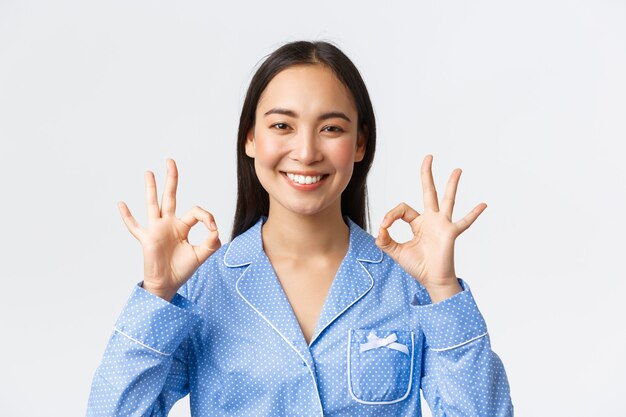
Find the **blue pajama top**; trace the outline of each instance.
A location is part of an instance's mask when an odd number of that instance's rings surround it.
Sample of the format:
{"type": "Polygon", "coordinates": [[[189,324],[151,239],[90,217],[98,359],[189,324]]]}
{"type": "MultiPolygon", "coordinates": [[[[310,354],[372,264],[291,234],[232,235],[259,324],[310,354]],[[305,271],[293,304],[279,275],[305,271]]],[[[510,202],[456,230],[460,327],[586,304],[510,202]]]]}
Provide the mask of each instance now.
{"type": "Polygon", "coordinates": [[[425,288],[375,245],[373,237],[346,216],[350,231],[349,248],[333,281],[310,343],[306,343],[294,314],[262,246],[261,227],[267,218],[262,216],[254,226],[223,246],[205,261],[169,303],[136,285],[115,326],[100,365],[95,371],[86,416],[166,416],[176,401],[189,393],[192,416],[421,416],[420,387],[435,417],[514,416],[508,382],[501,360],[491,349],[485,322],[466,283],[458,279],[464,291],[433,305],[425,288]]]}

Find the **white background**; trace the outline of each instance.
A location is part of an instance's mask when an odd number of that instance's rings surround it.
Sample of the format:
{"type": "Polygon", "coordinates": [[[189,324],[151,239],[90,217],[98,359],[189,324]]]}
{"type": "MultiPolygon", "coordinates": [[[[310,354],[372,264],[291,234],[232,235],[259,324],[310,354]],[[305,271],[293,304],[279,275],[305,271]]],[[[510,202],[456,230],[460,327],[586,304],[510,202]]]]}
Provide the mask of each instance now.
{"type": "MultiPolygon", "coordinates": [[[[369,181],[372,222],[377,226],[385,212],[403,200],[422,210],[419,166],[425,154],[433,153],[435,180],[441,195],[449,173],[457,166],[463,169],[455,211],[457,219],[483,200],[489,207],[457,242],[456,272],[469,282],[490,330],[492,345],[506,366],[517,416],[622,416],[626,383],[624,282],[626,171],[623,165],[626,134],[626,9],[625,1],[587,0],[375,2],[262,2],[70,1],[0,0],[0,242],[1,270],[0,416],[83,416],[92,379],[119,311],[142,274],[141,246],[124,227],[116,203],[125,200],[140,223],[146,224],[143,172],[154,171],[161,196],[167,157],[174,157],[179,168],[178,216],[196,203],[216,214],[223,242],[228,241],[235,203],[235,134],[244,91],[260,59],[287,40],[310,39],[335,41],[359,67],[370,91],[378,121],[378,150],[369,181]]],[[[201,226],[192,231],[191,243],[199,243],[206,236],[201,226]]],[[[189,415],[185,400],[176,406],[171,416],[189,415]]],[[[394,237],[407,238],[407,229],[394,226],[394,237]]]]}

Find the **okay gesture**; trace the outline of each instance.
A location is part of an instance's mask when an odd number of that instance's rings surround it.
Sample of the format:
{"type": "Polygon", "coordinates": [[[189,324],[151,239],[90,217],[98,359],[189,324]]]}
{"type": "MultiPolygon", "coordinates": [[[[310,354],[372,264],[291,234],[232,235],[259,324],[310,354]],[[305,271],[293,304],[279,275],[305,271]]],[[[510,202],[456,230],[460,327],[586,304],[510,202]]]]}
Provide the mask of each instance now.
{"type": "Polygon", "coordinates": [[[424,210],[421,214],[406,204],[401,203],[386,214],[381,224],[375,243],[428,290],[432,303],[440,301],[462,291],[457,279],[454,266],[454,247],[455,239],[468,228],[487,207],[486,203],[480,203],[463,218],[455,222],[451,222],[457,187],[462,170],[458,168],[451,173],[440,207],[432,174],[432,155],[426,155],[421,165],[421,178],[424,196],[424,210]],[[387,229],[399,218],[410,224],[413,235],[412,240],[404,243],[398,243],[392,239],[387,229]]]}

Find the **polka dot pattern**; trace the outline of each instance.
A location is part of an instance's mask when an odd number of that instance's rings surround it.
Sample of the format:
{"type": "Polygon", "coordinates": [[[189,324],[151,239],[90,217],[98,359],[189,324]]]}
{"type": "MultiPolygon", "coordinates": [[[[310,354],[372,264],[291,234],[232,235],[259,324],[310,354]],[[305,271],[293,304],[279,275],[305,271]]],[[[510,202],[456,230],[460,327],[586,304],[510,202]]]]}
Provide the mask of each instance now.
{"type": "MultiPolygon", "coordinates": [[[[461,279],[458,279],[463,291],[447,299],[435,304],[417,305],[418,321],[421,325],[421,329],[425,335],[428,346],[433,349],[443,349],[461,344],[473,338],[486,334],[487,330],[485,322],[476,305],[467,283],[461,279]]],[[[417,304],[414,297],[413,305],[417,304]]]]}
{"type": "Polygon", "coordinates": [[[413,369],[414,341],[413,333],[409,331],[393,331],[351,330],[348,361],[350,369],[349,378],[349,388],[353,397],[358,401],[370,403],[379,403],[397,401],[401,400],[410,390],[413,369]],[[383,340],[393,335],[395,340],[393,343],[400,347],[396,349],[389,348],[390,344],[367,350],[363,350],[362,346],[366,346],[372,341],[367,337],[371,335],[383,340]],[[401,351],[403,346],[407,351],[401,351]]]}
{"type": "Polygon", "coordinates": [[[183,338],[189,333],[191,328],[200,317],[194,312],[193,305],[177,293],[171,303],[153,295],[138,285],[134,289],[121,315],[118,319],[115,327],[115,331],[123,334],[132,339],[139,341],[148,347],[165,355],[171,355],[180,344],[183,338]],[[139,316],[143,320],[136,320],[139,316]]]}
{"type": "Polygon", "coordinates": [[[500,360],[491,349],[484,321],[465,282],[459,280],[465,291],[433,305],[424,288],[375,245],[374,238],[349,219],[350,246],[332,284],[312,339],[306,343],[291,308],[269,261],[262,248],[261,227],[266,218],[262,217],[254,226],[218,250],[198,269],[170,304],[136,286],[122,312],[94,377],[87,412],[87,416],[165,416],[176,401],[189,393],[192,416],[421,416],[420,387],[435,416],[513,416],[507,378],[500,360]],[[378,345],[362,347],[373,340],[378,345]]]}

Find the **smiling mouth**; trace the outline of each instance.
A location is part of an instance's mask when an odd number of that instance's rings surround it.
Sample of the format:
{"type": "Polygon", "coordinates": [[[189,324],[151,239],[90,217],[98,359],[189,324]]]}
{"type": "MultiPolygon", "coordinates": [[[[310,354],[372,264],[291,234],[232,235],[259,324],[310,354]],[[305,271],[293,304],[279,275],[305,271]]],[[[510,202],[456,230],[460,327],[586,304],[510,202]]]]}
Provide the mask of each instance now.
{"type": "Polygon", "coordinates": [[[317,183],[328,176],[327,174],[312,176],[297,175],[289,172],[282,173],[287,176],[290,180],[296,183],[304,185],[308,185],[317,183]]]}

